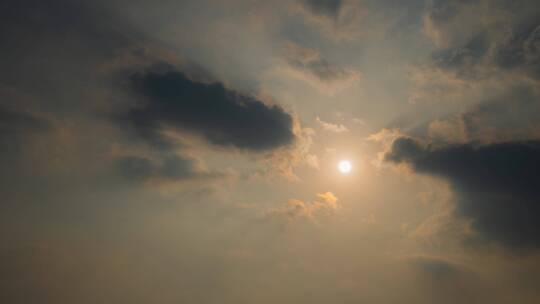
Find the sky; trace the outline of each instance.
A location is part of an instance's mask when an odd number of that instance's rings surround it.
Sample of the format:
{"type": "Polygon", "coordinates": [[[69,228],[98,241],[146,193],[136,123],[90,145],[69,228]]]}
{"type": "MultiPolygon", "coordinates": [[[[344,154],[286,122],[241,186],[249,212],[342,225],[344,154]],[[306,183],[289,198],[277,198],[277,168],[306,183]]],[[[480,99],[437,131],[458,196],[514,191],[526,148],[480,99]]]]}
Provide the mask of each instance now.
{"type": "Polygon", "coordinates": [[[161,0],[96,0],[16,1],[0,1],[0,301],[4,303],[198,303],[316,304],[321,303],[442,303],[540,303],[540,16],[540,7],[535,0],[161,0]],[[347,174],[339,170],[340,161],[348,161],[352,169],[347,174]]]}

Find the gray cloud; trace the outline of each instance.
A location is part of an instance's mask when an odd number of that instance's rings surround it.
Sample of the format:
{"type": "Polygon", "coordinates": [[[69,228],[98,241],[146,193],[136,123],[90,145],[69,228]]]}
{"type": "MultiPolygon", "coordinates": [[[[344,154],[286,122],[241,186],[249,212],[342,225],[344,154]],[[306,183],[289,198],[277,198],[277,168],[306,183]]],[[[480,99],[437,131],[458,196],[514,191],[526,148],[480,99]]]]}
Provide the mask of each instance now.
{"type": "Polygon", "coordinates": [[[485,33],[481,33],[473,37],[462,46],[441,50],[434,53],[433,57],[435,65],[443,69],[454,70],[458,76],[465,78],[474,76],[472,69],[475,65],[479,64],[488,51],[488,41],[485,33]]]}
{"type": "Polygon", "coordinates": [[[29,131],[36,131],[44,129],[48,127],[48,125],[45,120],[37,118],[37,117],[29,113],[19,111],[8,108],[4,106],[0,105],[0,134],[4,134],[2,137],[15,133],[29,131]]]}
{"type": "Polygon", "coordinates": [[[385,160],[394,163],[408,163],[417,172],[440,177],[448,180],[457,195],[457,213],[473,219],[473,227],[485,237],[507,245],[522,248],[538,248],[540,244],[540,225],[537,219],[540,215],[540,205],[538,201],[540,194],[540,141],[498,143],[478,146],[471,143],[454,145],[438,148],[423,145],[415,139],[402,137],[394,141],[390,150],[385,156],[385,160]]]}
{"type": "Polygon", "coordinates": [[[350,77],[350,71],[331,64],[326,60],[322,58],[304,60],[296,58],[297,59],[292,59],[288,62],[294,67],[312,74],[316,77],[322,81],[333,81],[342,79],[350,77]]]}
{"type": "Polygon", "coordinates": [[[28,112],[13,109],[0,104],[0,156],[2,156],[1,163],[6,163],[3,165],[12,167],[14,165],[13,161],[19,159],[21,153],[31,137],[42,133],[52,128],[51,127],[50,123],[44,119],[28,112]]]}
{"type": "Polygon", "coordinates": [[[408,258],[409,265],[411,265],[416,275],[416,279],[424,283],[425,293],[432,303],[496,303],[487,294],[483,294],[477,291],[481,290],[481,285],[476,274],[463,266],[452,261],[436,257],[426,256],[417,256],[408,258]]]}
{"type": "Polygon", "coordinates": [[[530,20],[525,24],[519,25],[512,29],[509,34],[495,50],[494,62],[503,69],[512,70],[516,69],[521,71],[536,79],[540,79],[540,22],[538,18],[533,19],[535,20],[530,20]]]}
{"type": "Polygon", "coordinates": [[[292,68],[292,75],[304,80],[316,87],[327,92],[335,92],[348,87],[357,83],[360,78],[360,73],[353,69],[333,63],[321,55],[320,52],[314,49],[307,48],[292,42],[285,43],[284,54],[285,60],[287,65],[292,68]]]}
{"type": "Polygon", "coordinates": [[[516,1],[512,3],[505,1],[467,1],[434,1],[427,11],[425,29],[429,36],[436,42],[438,49],[433,54],[433,63],[437,68],[454,72],[458,77],[465,78],[490,77],[496,74],[511,71],[537,80],[540,79],[540,24],[538,20],[539,13],[536,1],[516,1]],[[482,14],[487,18],[477,18],[482,14]]]}
{"type": "Polygon", "coordinates": [[[461,115],[466,135],[470,141],[489,142],[498,142],[534,139],[540,137],[540,123],[537,118],[540,113],[540,96],[535,91],[525,87],[518,87],[498,96],[476,106],[461,115]]]}
{"type": "Polygon", "coordinates": [[[0,77],[2,83],[34,93],[42,98],[52,96],[50,103],[58,104],[67,93],[78,89],[83,79],[87,82],[91,80],[89,71],[95,69],[96,65],[114,56],[118,50],[133,43],[129,36],[139,35],[120,20],[115,20],[110,11],[103,8],[97,3],[92,4],[82,1],[70,1],[62,0],[49,3],[33,0],[22,2],[7,0],[0,3],[0,16],[2,23],[0,30],[0,43],[5,46],[0,51],[0,61],[3,71],[0,77]],[[63,86],[67,81],[71,82],[72,86],[63,86]]]}
{"type": "Polygon", "coordinates": [[[415,257],[409,258],[409,262],[414,266],[433,279],[439,279],[455,278],[460,274],[461,270],[458,266],[451,262],[431,257],[417,256],[419,257],[415,257]]]}
{"type": "Polygon", "coordinates": [[[340,10],[343,4],[343,0],[303,0],[305,6],[315,13],[328,16],[329,17],[335,17],[339,14],[339,10],[340,10]]]}
{"type": "Polygon", "coordinates": [[[318,51],[300,46],[300,45],[291,42],[286,45],[286,60],[291,66],[301,71],[311,74],[323,82],[328,82],[344,80],[354,76],[354,72],[350,70],[331,63],[326,59],[322,57],[318,51]]]}
{"type": "Polygon", "coordinates": [[[120,174],[127,179],[133,181],[165,180],[174,181],[179,181],[191,179],[207,179],[224,177],[224,174],[216,172],[210,172],[199,168],[195,159],[184,156],[170,155],[157,160],[152,159],[148,157],[132,156],[126,156],[116,159],[115,164],[120,174]]]}
{"type": "Polygon", "coordinates": [[[491,143],[513,141],[523,141],[540,138],[540,123],[537,118],[540,113],[540,97],[537,90],[527,86],[520,86],[512,87],[508,86],[505,91],[494,96],[486,98],[481,102],[470,107],[462,112],[439,116],[434,120],[423,123],[408,131],[408,134],[421,137],[425,136],[429,137],[430,142],[434,144],[476,142],[481,143],[491,143]]]}

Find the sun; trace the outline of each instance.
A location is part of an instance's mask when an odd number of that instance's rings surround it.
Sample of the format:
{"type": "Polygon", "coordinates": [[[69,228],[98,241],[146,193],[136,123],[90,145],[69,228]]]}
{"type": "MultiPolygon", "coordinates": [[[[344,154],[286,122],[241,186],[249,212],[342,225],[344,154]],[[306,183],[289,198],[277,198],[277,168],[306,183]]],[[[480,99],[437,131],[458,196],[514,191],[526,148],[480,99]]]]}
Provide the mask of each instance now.
{"type": "Polygon", "coordinates": [[[352,169],[352,165],[350,161],[345,160],[341,160],[338,165],[338,169],[341,173],[346,174],[350,173],[352,169]]]}

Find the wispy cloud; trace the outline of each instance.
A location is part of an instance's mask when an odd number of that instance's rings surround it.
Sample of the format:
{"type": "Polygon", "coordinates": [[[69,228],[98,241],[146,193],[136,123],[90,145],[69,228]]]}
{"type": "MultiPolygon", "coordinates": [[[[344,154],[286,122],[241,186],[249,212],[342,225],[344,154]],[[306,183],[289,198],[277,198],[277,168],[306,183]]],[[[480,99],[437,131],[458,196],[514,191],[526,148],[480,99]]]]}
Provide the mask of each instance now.
{"type": "Polygon", "coordinates": [[[316,121],[320,124],[323,129],[327,131],[338,133],[348,132],[349,130],[347,127],[342,124],[335,124],[323,121],[318,117],[316,117],[316,121]]]}

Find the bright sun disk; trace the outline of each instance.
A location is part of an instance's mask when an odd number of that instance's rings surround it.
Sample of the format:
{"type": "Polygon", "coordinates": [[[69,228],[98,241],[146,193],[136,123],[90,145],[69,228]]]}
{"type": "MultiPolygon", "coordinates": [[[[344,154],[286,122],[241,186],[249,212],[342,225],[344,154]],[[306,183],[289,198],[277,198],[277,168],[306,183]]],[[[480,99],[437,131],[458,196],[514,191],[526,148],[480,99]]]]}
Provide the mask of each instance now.
{"type": "Polygon", "coordinates": [[[338,168],[341,173],[345,174],[349,173],[352,169],[352,166],[350,162],[346,160],[342,160],[344,161],[340,161],[338,165],[338,168]]]}

